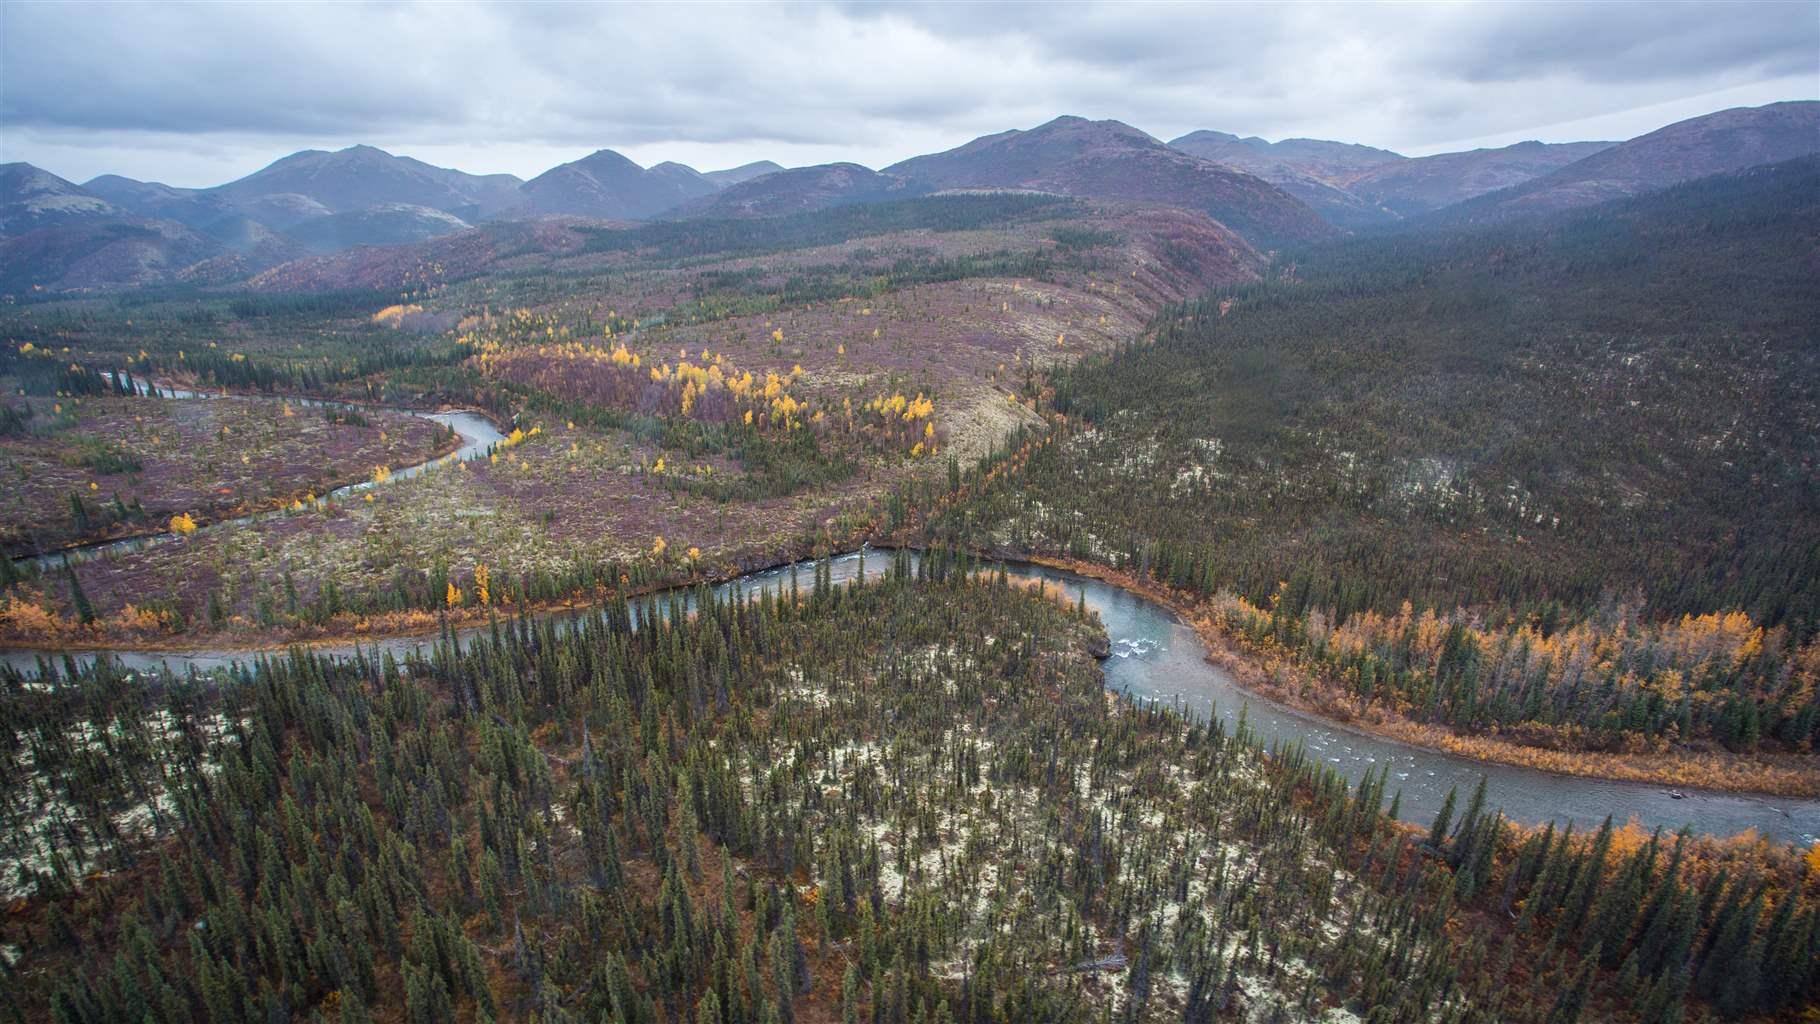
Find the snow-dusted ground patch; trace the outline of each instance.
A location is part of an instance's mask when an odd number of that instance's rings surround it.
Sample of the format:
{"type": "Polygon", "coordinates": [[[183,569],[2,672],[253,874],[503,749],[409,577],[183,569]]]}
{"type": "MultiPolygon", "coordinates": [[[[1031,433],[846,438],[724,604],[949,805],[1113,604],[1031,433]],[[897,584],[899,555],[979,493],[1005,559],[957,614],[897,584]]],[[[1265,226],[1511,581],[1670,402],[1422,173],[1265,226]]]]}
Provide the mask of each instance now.
{"type": "MultiPolygon", "coordinates": [[[[76,884],[87,875],[112,867],[113,847],[137,844],[176,827],[176,804],[167,785],[191,756],[190,737],[183,724],[165,707],[140,712],[122,711],[103,721],[87,719],[45,723],[18,731],[4,758],[4,791],[0,793],[0,903],[36,894],[42,879],[58,887],[76,884]],[[61,771],[44,768],[45,758],[64,764],[61,771]],[[85,805],[98,801],[99,819],[85,805]]],[[[203,750],[202,771],[212,774],[219,751],[230,741],[230,722],[218,712],[191,722],[203,750]]],[[[120,685],[138,685],[130,673],[120,685]]],[[[48,688],[34,687],[30,693],[43,694],[48,688]]]]}
{"type": "MultiPolygon", "coordinates": [[[[962,980],[983,944],[1001,948],[1055,932],[1057,915],[1067,922],[1067,941],[1030,951],[1040,968],[1109,1000],[1116,1013],[1134,996],[1129,968],[1075,968],[1132,953],[1140,920],[1128,920],[1122,937],[1106,928],[1101,915],[1140,899],[1159,949],[1173,946],[1179,936],[1227,934],[1219,949],[1229,966],[1233,1011],[1246,1021],[1357,1024],[1357,1015],[1318,997],[1303,1008],[1304,993],[1325,987],[1291,945],[1278,950],[1245,929],[1263,909],[1258,894],[1280,884],[1308,890],[1302,870],[1328,878],[1335,893],[1355,892],[1357,882],[1317,853],[1292,863],[1247,839],[1225,819],[1241,802],[1277,801],[1271,777],[1250,751],[1236,752],[1213,771],[1188,763],[1143,763],[1134,768],[1092,759],[1071,763],[1058,791],[1023,779],[993,778],[989,768],[1017,742],[981,724],[990,719],[965,713],[938,726],[897,720],[902,706],[877,691],[880,681],[843,681],[835,694],[817,669],[795,666],[782,674],[778,707],[791,715],[815,716],[797,726],[813,730],[820,715],[833,722],[873,721],[879,731],[853,737],[785,768],[756,766],[747,783],[760,787],[771,770],[813,779],[820,800],[808,823],[822,845],[844,845],[872,866],[872,897],[905,912],[929,899],[941,908],[943,945],[929,966],[935,977],[962,980]],[[1090,863],[1108,872],[1085,919],[1054,895],[1090,863]],[[1180,866],[1180,876],[1154,877],[1158,864],[1180,866]],[[852,822],[850,840],[829,838],[852,822]],[[898,781],[920,780],[915,789],[898,788],[898,781]],[[1276,882],[1282,872],[1295,872],[1294,881],[1276,882]]],[[[892,689],[959,695],[977,691],[995,656],[971,654],[1007,646],[946,643],[911,648],[883,660],[892,689]]],[[[1153,972],[1143,1020],[1179,1020],[1193,981],[1178,959],[1153,972]]],[[[1304,941],[1375,946],[1380,940],[1360,925],[1342,940],[1350,904],[1334,897],[1311,915],[1315,930],[1304,941]]],[[[843,891],[830,860],[812,868],[811,881],[821,892],[843,891]]]]}

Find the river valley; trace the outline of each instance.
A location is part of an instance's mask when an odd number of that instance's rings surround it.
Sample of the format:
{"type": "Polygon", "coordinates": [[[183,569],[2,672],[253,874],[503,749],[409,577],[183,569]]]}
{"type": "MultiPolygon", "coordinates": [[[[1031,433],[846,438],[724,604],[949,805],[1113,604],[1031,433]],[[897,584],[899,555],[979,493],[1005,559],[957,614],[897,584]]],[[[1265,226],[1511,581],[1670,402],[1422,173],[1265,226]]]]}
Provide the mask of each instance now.
{"type": "MultiPolygon", "coordinates": [[[[1480,761],[1371,736],[1269,702],[1243,690],[1228,672],[1208,662],[1201,639],[1168,608],[1116,586],[1048,567],[1014,563],[1006,566],[1011,575],[1059,587],[1100,616],[1112,645],[1104,666],[1106,687],[1137,699],[1174,704],[1197,716],[1216,714],[1233,730],[1241,717],[1262,746],[1304,744],[1310,758],[1324,762],[1352,781],[1390,766],[1389,794],[1401,793],[1400,814],[1406,821],[1430,822],[1452,788],[1462,803],[1483,776],[1487,780],[1488,805],[1525,824],[1572,822],[1578,831],[1596,827],[1606,815],[1669,831],[1687,826],[1698,832],[1726,835],[1752,829],[1773,840],[1808,845],[1820,838],[1820,801],[1694,790],[1674,791],[1662,786],[1564,775],[1480,761]]],[[[43,663],[80,664],[102,653],[125,667],[141,670],[206,671],[257,658],[261,651],[224,649],[187,652],[89,651],[64,654],[24,650],[0,652],[0,662],[31,673],[43,663]]],[[[814,563],[804,562],[749,574],[719,585],[715,592],[753,594],[814,586],[814,563]]],[[[837,584],[886,570],[890,553],[873,550],[834,557],[829,575],[837,584]]],[[[403,655],[435,642],[429,637],[396,637],[363,644],[361,650],[403,655]]],[[[353,654],[353,645],[315,647],[322,654],[353,654]]],[[[484,452],[487,444],[467,438],[462,450],[484,452]]],[[[593,613],[584,611],[555,613],[566,620],[593,613]]],[[[473,424],[454,423],[465,435],[473,424]]]]}

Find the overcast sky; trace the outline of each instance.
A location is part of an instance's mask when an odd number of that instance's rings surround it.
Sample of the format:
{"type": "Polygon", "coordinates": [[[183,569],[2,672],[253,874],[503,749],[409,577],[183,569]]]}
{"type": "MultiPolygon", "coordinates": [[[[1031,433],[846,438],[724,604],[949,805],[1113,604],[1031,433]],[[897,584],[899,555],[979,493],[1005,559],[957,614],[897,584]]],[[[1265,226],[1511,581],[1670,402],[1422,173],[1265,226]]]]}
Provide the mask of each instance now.
{"type": "Polygon", "coordinates": [[[1274,138],[1301,136],[1364,142],[1413,155],[1520,141],[1631,137],[1675,120],[1732,106],[1820,97],[1820,0],[1779,3],[1300,5],[841,3],[640,6],[418,3],[181,5],[2,2],[0,12],[0,161],[26,160],[78,182],[107,171],[187,186],[220,184],[301,148],[337,148],[360,142],[476,173],[506,171],[526,177],[603,147],[647,165],[672,158],[707,170],[765,158],[793,165],[845,159],[875,167],[1065,113],[1123,120],[1165,140],[1201,127],[1274,138]]]}

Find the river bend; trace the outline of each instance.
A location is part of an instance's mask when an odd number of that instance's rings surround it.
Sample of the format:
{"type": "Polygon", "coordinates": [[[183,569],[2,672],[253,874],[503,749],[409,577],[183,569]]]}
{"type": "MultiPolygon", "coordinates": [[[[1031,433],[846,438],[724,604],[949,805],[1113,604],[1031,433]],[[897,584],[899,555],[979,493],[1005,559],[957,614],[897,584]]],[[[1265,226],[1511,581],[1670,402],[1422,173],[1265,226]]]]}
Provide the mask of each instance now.
{"type": "MultiPolygon", "coordinates": [[[[1427,824],[1453,788],[1463,801],[1483,776],[1487,781],[1488,805],[1525,824],[1573,822],[1579,829],[1595,828],[1606,815],[1672,831],[1688,825],[1698,832],[1733,834],[1751,827],[1772,840],[1808,845],[1820,838],[1820,801],[1688,790],[1680,795],[1661,785],[1577,777],[1481,761],[1356,732],[1320,718],[1274,704],[1242,689],[1230,674],[1208,661],[1200,638],[1168,608],[1111,584],[1043,566],[1008,564],[1011,575],[1051,582],[1099,613],[1113,648],[1103,667],[1108,688],[1137,698],[1177,704],[1195,715],[1217,714],[1232,727],[1243,712],[1249,728],[1264,745],[1302,743],[1309,755],[1355,782],[1366,774],[1390,766],[1389,793],[1401,792],[1400,814],[1406,820],[1427,824]]],[[[259,652],[232,649],[181,653],[101,652],[133,669],[209,670],[256,658],[259,652]]],[[[742,576],[716,588],[717,593],[753,594],[814,585],[813,563],[804,562],[742,576]]],[[[404,637],[368,642],[361,649],[400,656],[433,643],[434,637],[404,637]]],[[[850,581],[862,572],[862,552],[833,558],[831,576],[836,583],[850,581]]],[[[43,657],[62,661],[62,654],[6,650],[0,660],[29,673],[43,657]]],[[[890,553],[872,551],[866,571],[876,574],[888,569],[890,553]]],[[[352,645],[315,648],[322,654],[351,654],[352,645]]],[[[90,661],[98,651],[72,653],[77,663],[90,661]]],[[[566,619],[597,612],[550,613],[566,619]]]]}

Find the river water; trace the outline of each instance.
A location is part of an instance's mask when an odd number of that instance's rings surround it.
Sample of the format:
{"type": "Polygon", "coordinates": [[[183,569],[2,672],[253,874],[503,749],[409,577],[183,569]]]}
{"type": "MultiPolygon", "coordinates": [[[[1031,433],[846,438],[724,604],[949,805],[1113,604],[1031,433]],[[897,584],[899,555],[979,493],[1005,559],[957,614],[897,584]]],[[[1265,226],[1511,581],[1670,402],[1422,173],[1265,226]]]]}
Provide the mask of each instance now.
{"type": "MultiPolygon", "coordinates": [[[[1047,581],[1084,600],[1104,621],[1113,653],[1103,664],[1107,687],[1140,698],[1178,704],[1196,715],[1217,714],[1232,727],[1242,712],[1250,729],[1264,745],[1303,743],[1310,757],[1327,764],[1353,782],[1388,765],[1391,773],[1387,794],[1401,793],[1400,815],[1406,820],[1427,824],[1452,788],[1457,790],[1462,805],[1482,776],[1487,780],[1488,805],[1525,824],[1573,822],[1580,829],[1595,828],[1606,815],[1672,831],[1688,825],[1696,831],[1725,835],[1753,828],[1770,839],[1808,845],[1820,838],[1820,801],[1738,795],[1687,790],[1678,798],[1663,786],[1582,778],[1483,762],[1358,733],[1269,702],[1243,690],[1229,673],[1208,662],[1200,638],[1169,609],[1111,584],[1044,567],[1012,564],[1010,574],[1047,581]]],[[[114,652],[108,655],[128,668],[212,669],[251,658],[251,651],[218,650],[170,654],[114,652]]],[[[763,589],[787,590],[793,579],[805,590],[813,586],[813,564],[805,562],[748,575],[721,585],[716,592],[752,595],[763,589]]],[[[834,558],[831,577],[838,583],[852,580],[864,569],[875,576],[888,568],[890,554],[873,550],[834,558]]],[[[433,637],[392,638],[363,645],[363,650],[401,655],[434,642],[433,637]]],[[[38,651],[0,651],[0,660],[30,672],[44,655],[38,651]]],[[[322,647],[321,653],[351,654],[353,647],[322,647]]],[[[90,652],[71,655],[78,664],[93,659],[90,652]]],[[[561,613],[568,620],[593,611],[561,613]]]]}

